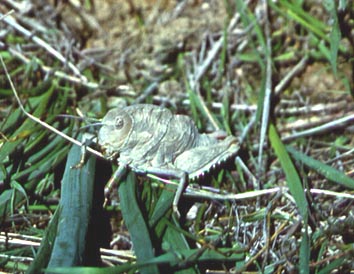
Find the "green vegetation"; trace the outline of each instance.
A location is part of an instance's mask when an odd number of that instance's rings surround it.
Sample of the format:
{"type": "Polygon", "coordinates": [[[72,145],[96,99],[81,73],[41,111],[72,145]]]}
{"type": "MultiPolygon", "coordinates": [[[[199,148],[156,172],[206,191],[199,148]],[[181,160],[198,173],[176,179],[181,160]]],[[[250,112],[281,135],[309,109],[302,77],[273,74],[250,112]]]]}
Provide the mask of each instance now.
{"type": "MultiPolygon", "coordinates": [[[[69,0],[55,6],[31,3],[29,7],[12,5],[15,1],[0,4],[1,12],[15,10],[9,14],[0,14],[0,54],[8,72],[1,66],[0,91],[0,270],[5,272],[50,273],[203,273],[207,270],[215,271],[273,273],[345,273],[354,268],[353,229],[353,125],[354,25],[354,1],[260,1],[256,3],[236,0],[183,2],[161,1],[161,5],[132,1],[114,4],[91,0],[78,7],[69,0]],[[152,175],[140,176],[130,172],[112,192],[110,203],[104,207],[104,188],[118,164],[90,154],[81,168],[74,167],[81,159],[81,149],[27,117],[17,104],[8,76],[12,80],[26,111],[65,134],[81,141],[83,131],[98,134],[92,118],[101,119],[110,108],[139,103],[151,103],[168,107],[174,112],[191,116],[200,131],[232,134],[240,138],[242,148],[238,157],[189,184],[178,207],[182,215],[179,220],[173,215],[171,206],[177,182],[164,182],[152,175]]],[[[99,151],[92,141],[89,146],[99,151]]]]}

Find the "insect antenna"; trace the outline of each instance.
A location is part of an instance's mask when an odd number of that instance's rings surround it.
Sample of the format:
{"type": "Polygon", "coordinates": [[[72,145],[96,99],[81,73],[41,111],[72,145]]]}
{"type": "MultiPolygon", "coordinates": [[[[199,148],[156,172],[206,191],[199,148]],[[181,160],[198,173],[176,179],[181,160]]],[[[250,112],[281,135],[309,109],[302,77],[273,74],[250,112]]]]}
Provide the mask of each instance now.
{"type": "Polygon", "coordinates": [[[101,122],[97,122],[99,123],[94,123],[90,124],[80,127],[80,131],[81,130],[93,127],[99,127],[103,125],[103,123],[101,122]]]}
{"type": "Polygon", "coordinates": [[[69,114],[60,114],[56,116],[59,117],[74,119],[81,120],[85,122],[98,122],[101,120],[99,119],[87,117],[78,116],[69,114]]]}
{"type": "Polygon", "coordinates": [[[80,120],[87,123],[87,125],[81,127],[77,130],[83,131],[82,130],[88,129],[92,127],[99,127],[103,125],[103,124],[100,119],[85,117],[77,116],[69,114],[60,114],[56,116],[60,118],[66,118],[80,120]]]}

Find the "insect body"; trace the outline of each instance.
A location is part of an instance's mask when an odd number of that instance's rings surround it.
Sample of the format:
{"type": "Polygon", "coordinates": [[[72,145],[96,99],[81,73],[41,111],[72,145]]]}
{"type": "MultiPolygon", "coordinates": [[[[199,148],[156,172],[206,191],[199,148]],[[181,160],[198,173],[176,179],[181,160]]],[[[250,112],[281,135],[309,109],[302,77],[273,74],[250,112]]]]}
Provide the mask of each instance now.
{"type": "Polygon", "coordinates": [[[223,140],[219,140],[207,134],[200,134],[197,129],[194,123],[188,116],[172,114],[170,110],[159,106],[144,104],[139,104],[119,109],[113,109],[107,113],[102,122],[102,127],[99,132],[98,141],[103,150],[105,155],[112,159],[117,158],[119,166],[126,168],[129,167],[135,172],[150,173],[163,177],[172,177],[180,179],[180,183],[177,190],[173,203],[173,209],[178,214],[177,206],[180,197],[188,181],[195,179],[212,168],[219,165],[231,157],[235,157],[239,149],[237,139],[233,136],[228,136],[223,140]]]}

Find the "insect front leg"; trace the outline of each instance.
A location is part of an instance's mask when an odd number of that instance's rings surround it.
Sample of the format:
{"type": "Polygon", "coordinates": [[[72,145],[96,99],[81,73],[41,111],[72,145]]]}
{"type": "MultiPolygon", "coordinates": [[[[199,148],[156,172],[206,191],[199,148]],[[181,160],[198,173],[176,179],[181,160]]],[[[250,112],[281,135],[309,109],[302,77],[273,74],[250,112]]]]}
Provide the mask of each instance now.
{"type": "Polygon", "coordinates": [[[93,134],[88,133],[84,133],[82,137],[81,155],[80,160],[78,163],[71,167],[76,169],[81,168],[84,164],[86,160],[87,150],[90,145],[94,143],[97,143],[97,138],[92,135],[93,134]]]}
{"type": "Polygon", "coordinates": [[[125,165],[120,165],[114,173],[106,185],[104,191],[105,200],[103,206],[105,207],[110,199],[110,194],[113,188],[117,188],[118,184],[122,178],[127,173],[128,167],[125,165]]]}

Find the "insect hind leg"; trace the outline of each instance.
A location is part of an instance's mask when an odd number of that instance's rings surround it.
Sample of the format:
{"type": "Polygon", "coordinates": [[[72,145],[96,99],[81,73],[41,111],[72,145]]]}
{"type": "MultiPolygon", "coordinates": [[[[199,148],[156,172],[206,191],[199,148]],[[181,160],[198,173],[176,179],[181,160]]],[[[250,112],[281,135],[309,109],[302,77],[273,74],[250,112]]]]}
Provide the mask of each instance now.
{"type": "Polygon", "coordinates": [[[178,204],[183,192],[187,186],[188,184],[188,176],[186,172],[183,172],[183,174],[180,178],[180,181],[174,198],[172,206],[173,207],[173,211],[176,215],[179,219],[180,218],[180,214],[178,208],[178,204]]]}
{"type": "Polygon", "coordinates": [[[148,173],[165,178],[167,177],[172,178],[178,179],[180,180],[173,200],[172,205],[173,212],[176,216],[176,217],[180,218],[180,213],[178,209],[178,204],[181,197],[184,191],[188,184],[188,173],[184,171],[180,170],[167,169],[157,168],[153,168],[149,167],[145,172],[148,173]]]}

